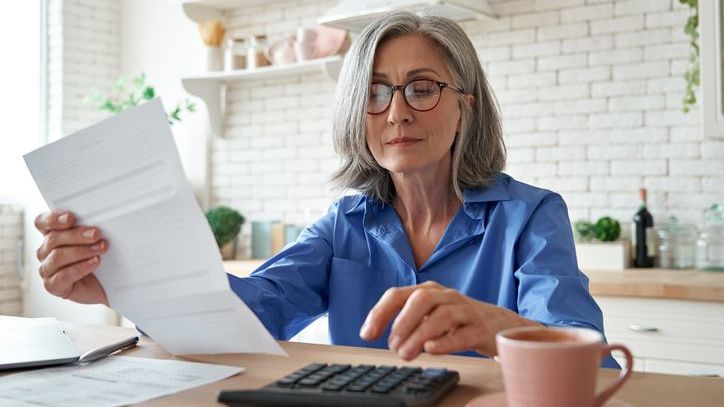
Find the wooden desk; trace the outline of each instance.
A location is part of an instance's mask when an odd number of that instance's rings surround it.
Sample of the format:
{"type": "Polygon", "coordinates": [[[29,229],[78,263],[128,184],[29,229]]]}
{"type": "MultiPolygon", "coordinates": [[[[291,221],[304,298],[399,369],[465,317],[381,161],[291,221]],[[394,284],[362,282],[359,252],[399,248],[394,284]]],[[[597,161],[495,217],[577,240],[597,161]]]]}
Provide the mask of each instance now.
{"type": "MultiPolygon", "coordinates": [[[[442,366],[459,371],[461,375],[460,384],[441,402],[440,406],[461,407],[469,400],[481,394],[499,391],[503,388],[502,379],[497,365],[493,360],[471,357],[422,355],[411,363],[404,363],[389,351],[374,349],[281,342],[283,348],[290,354],[290,358],[284,357],[261,355],[235,354],[178,358],[193,361],[241,366],[247,368],[242,374],[211,384],[144,403],[148,406],[190,406],[219,405],[215,400],[220,389],[259,388],[295,370],[313,362],[340,363],[366,363],[399,365],[442,366]]],[[[634,373],[631,379],[617,395],[619,399],[629,402],[636,407],[655,406],[660,407],[675,406],[720,407],[724,398],[724,379],[680,376],[644,373],[634,373]]],[[[103,343],[120,339],[135,331],[127,328],[72,324],[66,324],[67,330],[81,351],[89,350],[103,343]]],[[[128,356],[168,359],[172,357],[149,338],[142,338],[138,347],[123,353],[128,356]]],[[[602,369],[599,381],[599,388],[609,383],[617,376],[617,371],[602,369]]]]}

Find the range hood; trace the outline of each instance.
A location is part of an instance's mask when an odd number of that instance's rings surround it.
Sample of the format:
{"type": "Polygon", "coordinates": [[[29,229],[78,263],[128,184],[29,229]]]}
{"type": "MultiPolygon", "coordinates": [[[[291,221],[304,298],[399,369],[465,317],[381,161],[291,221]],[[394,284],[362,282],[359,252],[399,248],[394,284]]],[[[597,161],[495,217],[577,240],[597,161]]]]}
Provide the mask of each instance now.
{"type": "Polygon", "coordinates": [[[488,18],[497,18],[497,14],[487,0],[342,0],[337,6],[329,10],[324,16],[319,19],[318,23],[355,32],[359,32],[373,20],[381,15],[394,10],[402,10],[429,15],[435,15],[447,17],[459,22],[488,18]]]}

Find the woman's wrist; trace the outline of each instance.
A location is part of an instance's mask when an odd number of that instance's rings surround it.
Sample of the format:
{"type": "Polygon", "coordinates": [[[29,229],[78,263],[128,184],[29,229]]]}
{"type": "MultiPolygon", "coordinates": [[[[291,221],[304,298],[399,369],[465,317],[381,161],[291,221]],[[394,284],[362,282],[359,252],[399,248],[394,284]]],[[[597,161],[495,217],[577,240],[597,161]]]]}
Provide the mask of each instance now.
{"type": "Polygon", "coordinates": [[[493,306],[496,308],[495,317],[492,322],[486,324],[486,332],[483,333],[482,337],[485,338],[481,349],[474,349],[479,353],[492,357],[497,355],[496,335],[497,333],[506,329],[518,327],[533,326],[542,326],[539,322],[525,318],[510,310],[501,307],[493,306]]]}

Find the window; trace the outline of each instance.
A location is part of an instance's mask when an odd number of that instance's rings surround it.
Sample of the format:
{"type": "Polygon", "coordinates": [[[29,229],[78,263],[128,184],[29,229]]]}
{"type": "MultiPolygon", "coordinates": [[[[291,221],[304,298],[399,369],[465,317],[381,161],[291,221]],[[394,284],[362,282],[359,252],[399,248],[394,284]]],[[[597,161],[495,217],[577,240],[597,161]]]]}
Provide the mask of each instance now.
{"type": "Polygon", "coordinates": [[[4,51],[0,68],[0,203],[22,203],[25,197],[32,193],[35,186],[21,156],[39,146],[43,139],[43,115],[42,100],[44,69],[44,1],[40,0],[12,2],[12,12],[0,13],[0,49],[4,51]]]}

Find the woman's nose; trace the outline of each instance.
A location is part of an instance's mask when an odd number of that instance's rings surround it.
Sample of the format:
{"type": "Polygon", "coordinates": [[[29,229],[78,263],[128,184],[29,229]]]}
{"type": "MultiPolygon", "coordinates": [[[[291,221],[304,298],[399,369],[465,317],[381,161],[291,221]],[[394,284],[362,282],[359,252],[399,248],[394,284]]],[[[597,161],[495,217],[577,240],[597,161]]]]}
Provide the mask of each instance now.
{"type": "Polygon", "coordinates": [[[388,113],[388,123],[393,124],[409,123],[413,120],[412,109],[407,104],[405,100],[401,89],[393,93],[388,113]]]}

